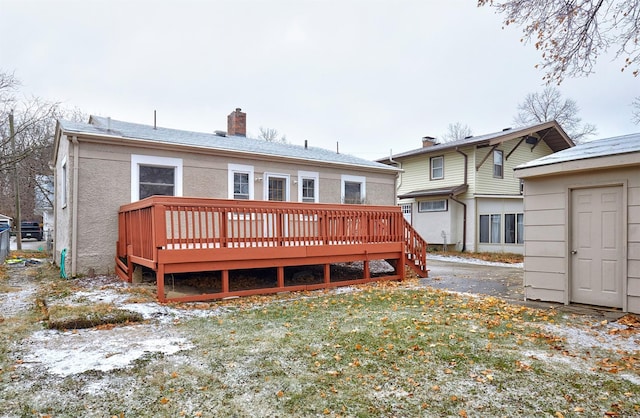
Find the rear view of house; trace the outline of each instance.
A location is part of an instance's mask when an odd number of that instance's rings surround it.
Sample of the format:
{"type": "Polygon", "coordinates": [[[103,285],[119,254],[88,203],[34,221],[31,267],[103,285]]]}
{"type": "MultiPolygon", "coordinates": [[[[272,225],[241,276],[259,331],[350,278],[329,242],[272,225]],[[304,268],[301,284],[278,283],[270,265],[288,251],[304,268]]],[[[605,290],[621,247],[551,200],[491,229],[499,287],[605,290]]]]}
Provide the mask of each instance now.
{"type": "Polygon", "coordinates": [[[246,200],[313,203],[395,205],[395,185],[398,168],[311,146],[269,142],[246,137],[246,114],[237,108],[227,117],[227,132],[199,133],[119,121],[104,117],[92,116],[87,124],[60,120],[57,126],[55,140],[55,259],[60,260],[62,251],[66,249],[65,268],[71,274],[113,273],[115,269],[116,243],[118,239],[118,214],[120,206],[154,195],[246,200]]]}

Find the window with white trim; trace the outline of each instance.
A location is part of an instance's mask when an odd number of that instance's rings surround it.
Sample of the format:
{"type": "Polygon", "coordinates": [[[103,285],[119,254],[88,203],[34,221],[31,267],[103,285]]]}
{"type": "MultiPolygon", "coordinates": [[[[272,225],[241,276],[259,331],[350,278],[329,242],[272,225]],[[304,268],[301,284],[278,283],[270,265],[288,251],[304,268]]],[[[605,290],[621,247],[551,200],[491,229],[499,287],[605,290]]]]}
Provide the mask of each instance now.
{"type": "Polygon", "coordinates": [[[422,201],[418,202],[418,212],[428,212],[447,211],[448,207],[447,203],[447,199],[438,200],[422,201]]]}
{"type": "Polygon", "coordinates": [[[241,199],[245,200],[250,199],[254,199],[254,167],[252,166],[235,164],[228,164],[228,199],[241,199]]]}
{"type": "Polygon", "coordinates": [[[493,177],[498,178],[503,178],[503,151],[501,150],[494,150],[493,153],[493,177]]]}
{"type": "Polygon", "coordinates": [[[140,200],[150,196],[157,195],[182,196],[182,159],[133,154],[131,157],[131,200],[134,201],[140,200]]]}
{"type": "Polygon", "coordinates": [[[492,214],[488,215],[479,215],[479,243],[501,243],[501,238],[500,234],[501,230],[501,214],[492,214]]]}
{"type": "Polygon", "coordinates": [[[298,171],[298,201],[302,202],[311,203],[319,203],[319,174],[315,172],[298,171]]]}
{"type": "Polygon", "coordinates": [[[265,173],[264,176],[264,188],[265,186],[264,195],[266,200],[275,201],[290,201],[289,188],[289,175],[265,173]]]}
{"type": "Polygon", "coordinates": [[[438,156],[436,157],[430,157],[430,180],[444,179],[444,156],[438,156]]]}
{"type": "Polygon", "coordinates": [[[364,176],[342,175],[341,178],[341,195],[342,203],[349,204],[364,204],[366,200],[366,179],[364,176]]]}
{"type": "Polygon", "coordinates": [[[524,226],[523,221],[524,213],[517,213],[513,214],[505,214],[505,243],[516,244],[523,244],[524,241],[523,236],[524,226]]]}

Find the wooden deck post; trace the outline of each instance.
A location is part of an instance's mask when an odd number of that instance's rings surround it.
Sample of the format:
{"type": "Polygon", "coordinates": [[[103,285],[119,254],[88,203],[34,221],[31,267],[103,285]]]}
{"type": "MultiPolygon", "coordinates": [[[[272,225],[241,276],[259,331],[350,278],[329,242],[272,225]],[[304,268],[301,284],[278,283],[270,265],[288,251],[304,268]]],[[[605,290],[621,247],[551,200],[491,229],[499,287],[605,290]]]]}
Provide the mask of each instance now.
{"type": "Polygon", "coordinates": [[[282,266],[278,266],[277,269],[277,286],[280,288],[284,288],[284,267],[282,266]]]}
{"type": "Polygon", "coordinates": [[[222,270],[221,273],[222,289],[222,293],[228,293],[229,291],[229,270],[222,270]]]}
{"type": "Polygon", "coordinates": [[[324,264],[324,282],[325,284],[329,284],[330,282],[330,264],[326,263],[328,264],[324,264]]]}
{"type": "Polygon", "coordinates": [[[157,294],[158,300],[162,303],[166,302],[165,289],[164,287],[165,283],[164,277],[165,273],[164,270],[164,266],[162,263],[158,263],[156,272],[157,294]]]}

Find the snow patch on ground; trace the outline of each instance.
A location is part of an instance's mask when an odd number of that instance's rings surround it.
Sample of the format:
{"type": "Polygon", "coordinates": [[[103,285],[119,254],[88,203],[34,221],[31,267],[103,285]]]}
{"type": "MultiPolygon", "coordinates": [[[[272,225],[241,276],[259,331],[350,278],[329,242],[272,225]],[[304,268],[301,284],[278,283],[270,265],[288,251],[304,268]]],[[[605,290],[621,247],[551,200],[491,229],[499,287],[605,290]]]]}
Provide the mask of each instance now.
{"type": "Polygon", "coordinates": [[[487,261],[479,259],[469,258],[453,256],[446,256],[434,254],[427,254],[427,260],[436,260],[459,263],[479,265],[494,266],[516,268],[523,268],[523,263],[507,263],[495,262],[487,261]]]}
{"type": "Polygon", "coordinates": [[[620,335],[611,335],[610,331],[616,329],[624,329],[627,327],[614,322],[610,322],[605,325],[599,324],[586,329],[573,327],[565,325],[549,324],[545,324],[541,327],[546,331],[565,339],[567,345],[574,347],[586,347],[607,350],[620,350],[632,353],[640,351],[640,334],[634,333],[627,337],[620,335]]]}
{"type": "Polygon", "coordinates": [[[92,370],[101,371],[108,371],[127,367],[135,360],[152,353],[161,353],[169,355],[184,350],[188,350],[194,347],[187,339],[168,329],[162,329],[156,326],[146,325],[119,327],[108,330],[100,330],[94,329],[62,332],[49,330],[36,332],[25,342],[28,347],[28,352],[22,359],[24,366],[42,365],[49,372],[63,377],[92,370]]]}

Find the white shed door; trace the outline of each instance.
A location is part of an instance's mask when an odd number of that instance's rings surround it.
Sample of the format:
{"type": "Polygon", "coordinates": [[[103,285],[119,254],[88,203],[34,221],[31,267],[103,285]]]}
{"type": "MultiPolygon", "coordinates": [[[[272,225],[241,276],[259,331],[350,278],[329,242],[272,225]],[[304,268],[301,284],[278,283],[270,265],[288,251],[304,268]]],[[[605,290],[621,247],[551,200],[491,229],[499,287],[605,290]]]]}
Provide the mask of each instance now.
{"type": "Polygon", "coordinates": [[[570,298],[572,302],[612,307],[622,307],[622,247],[622,187],[602,187],[598,188],[576,190],[572,191],[572,225],[571,260],[572,272],[570,282],[570,298]]]}

